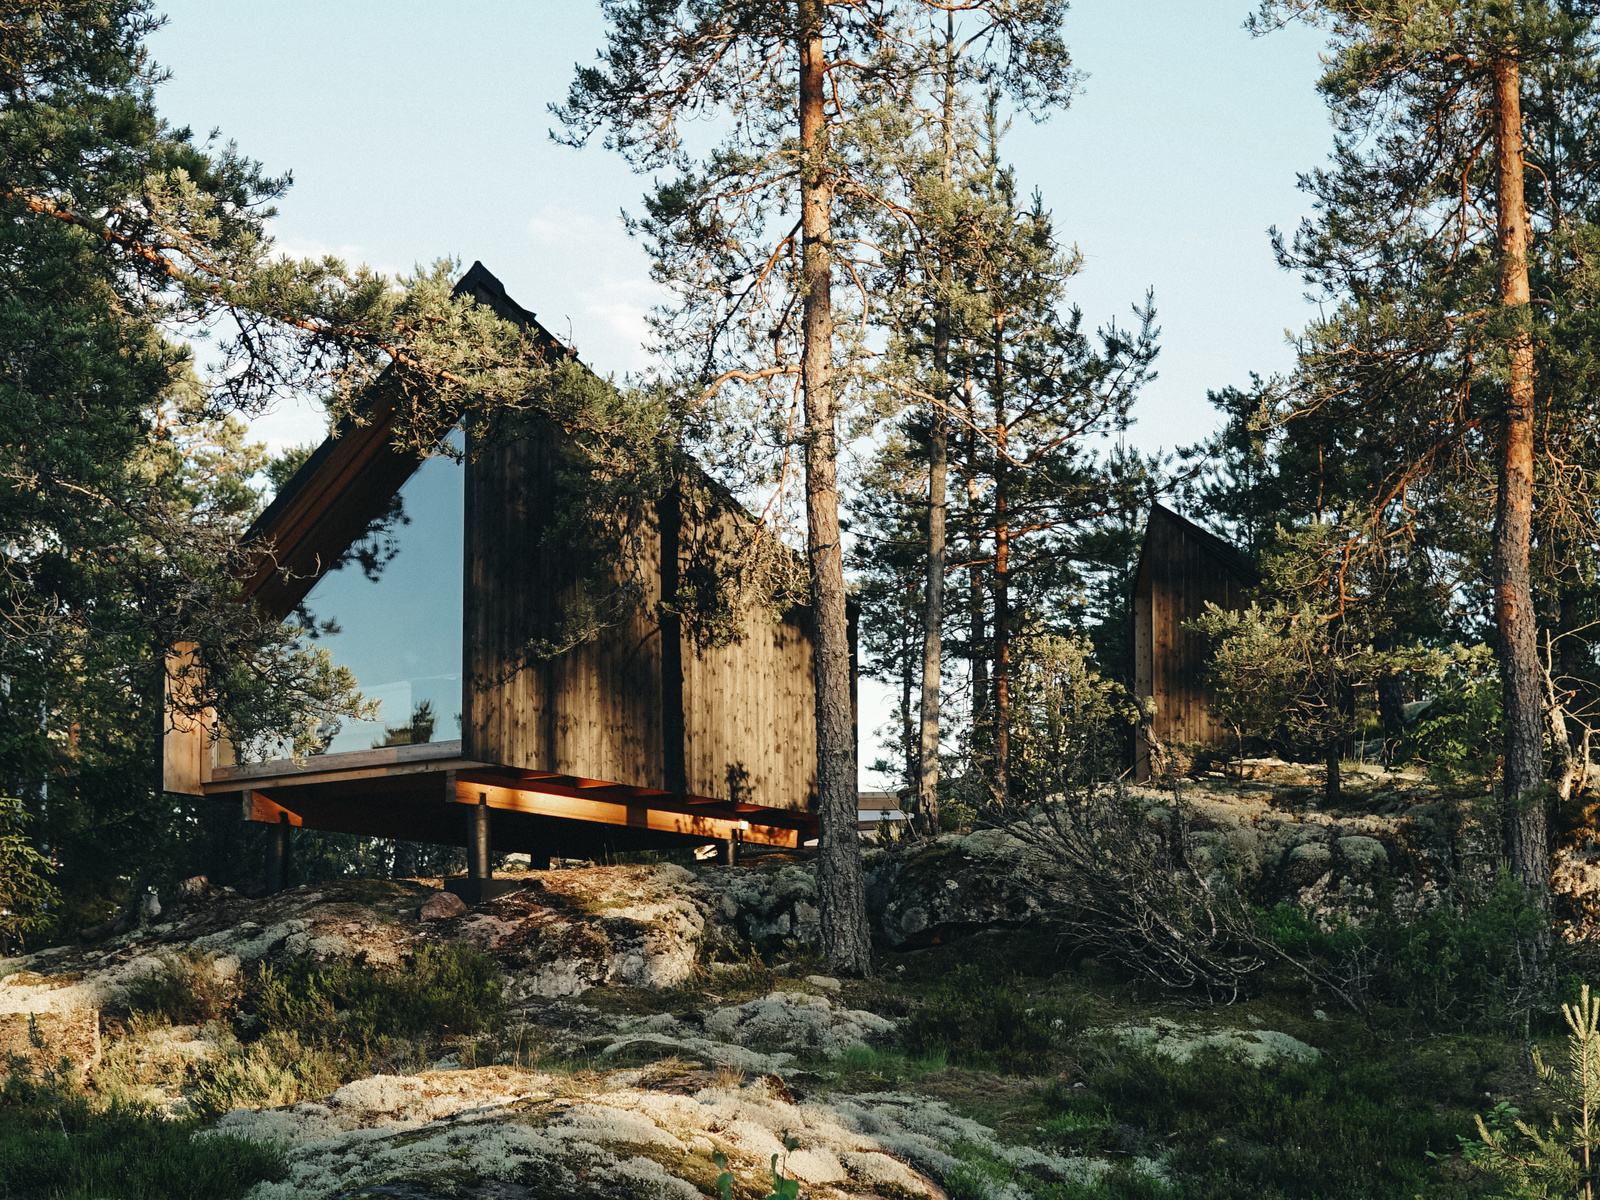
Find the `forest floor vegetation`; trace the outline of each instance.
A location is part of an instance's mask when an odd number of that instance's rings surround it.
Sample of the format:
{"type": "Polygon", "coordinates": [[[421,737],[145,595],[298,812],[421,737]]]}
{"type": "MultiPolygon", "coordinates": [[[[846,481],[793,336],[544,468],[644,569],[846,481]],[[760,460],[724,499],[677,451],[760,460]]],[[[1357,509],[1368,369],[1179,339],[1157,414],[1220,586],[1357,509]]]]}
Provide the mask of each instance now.
{"type": "MultiPolygon", "coordinates": [[[[831,979],[811,943],[770,936],[758,947],[742,931],[804,925],[803,864],[768,862],[706,875],[663,863],[529,874],[527,889],[446,920],[422,920],[425,883],[330,882],[255,901],[219,892],[172,922],[104,942],[0,962],[0,1021],[23,1022],[31,1040],[8,1051],[0,1097],[0,1197],[323,1197],[394,1194],[418,1197],[723,1196],[760,1200],[791,1179],[804,1197],[948,1197],[952,1200],[1473,1197],[1502,1194],[1476,1146],[1478,1115],[1541,1124],[1559,1105],[1532,1068],[1532,1049],[1554,1055],[1573,958],[1540,975],[1545,991],[1483,951],[1525,916],[1503,884],[1411,926],[1332,921],[1282,900],[1257,908],[1261,928],[1304,960],[1364,981],[1359,1008],[1286,959],[1259,970],[1233,1004],[1157,988],[1115,963],[1076,951],[1044,917],[894,945],[880,938],[871,979],[831,979]],[[73,1004],[93,1004],[97,1049],[63,1052],[46,1020],[69,1022],[73,1004]]],[[[987,835],[906,860],[972,878],[994,846],[987,835]]],[[[1381,809],[1450,802],[1422,789],[1396,807],[1393,779],[1350,794],[1346,822],[1381,809]]],[[[1229,809],[1238,781],[1196,786],[1197,801],[1229,809]]],[[[1396,886],[1368,874],[1363,897],[1396,886]]],[[[1283,829],[1312,827],[1285,812],[1283,829]]]]}

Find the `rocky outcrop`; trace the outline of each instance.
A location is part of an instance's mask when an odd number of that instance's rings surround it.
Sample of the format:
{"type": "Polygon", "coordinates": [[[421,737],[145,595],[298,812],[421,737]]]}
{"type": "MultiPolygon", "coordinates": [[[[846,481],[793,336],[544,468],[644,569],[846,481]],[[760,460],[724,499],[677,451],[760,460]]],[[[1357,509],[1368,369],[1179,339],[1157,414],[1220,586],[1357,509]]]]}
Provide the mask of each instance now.
{"type": "Polygon", "coordinates": [[[681,866],[655,867],[617,867],[535,873],[526,888],[509,893],[430,927],[430,936],[472,942],[505,964],[510,974],[506,995],[512,1003],[526,998],[576,996],[601,983],[661,989],[683,983],[695,973],[706,924],[705,903],[692,886],[693,876],[681,866]]]}
{"type": "Polygon", "coordinates": [[[742,867],[699,867],[695,877],[707,899],[710,914],[725,942],[748,944],[762,950],[778,950],[787,942],[808,946],[820,944],[820,924],[814,868],[811,862],[797,862],[773,857],[742,867]]]}
{"type": "Polygon", "coordinates": [[[1321,1053],[1316,1048],[1285,1033],[1268,1029],[1210,1028],[1182,1024],[1169,1019],[1157,1017],[1144,1022],[1131,1022],[1105,1029],[1088,1031],[1091,1036],[1098,1035],[1180,1063],[1188,1063],[1201,1053],[1212,1052],[1258,1067],[1281,1061],[1308,1063],[1319,1060],[1321,1053]]]}
{"type": "Polygon", "coordinates": [[[1037,917],[1051,880],[1061,877],[1059,867],[1004,830],[988,829],[965,835],[947,834],[931,842],[871,854],[867,871],[868,906],[891,946],[898,948],[931,945],[987,928],[1019,926],[1037,917]]]}
{"type": "Polygon", "coordinates": [[[738,1006],[719,1008],[705,1016],[702,1023],[707,1034],[720,1041],[743,1045],[771,1046],[791,1050],[809,1047],[833,1056],[849,1048],[893,1040],[894,1022],[866,1011],[837,1008],[823,995],[779,991],[738,1006]]]}
{"type": "Polygon", "coordinates": [[[424,945],[468,941],[498,960],[507,973],[507,998],[576,996],[601,982],[655,988],[679,985],[694,974],[706,924],[706,905],[687,871],[675,866],[596,868],[584,871],[528,873],[524,887],[473,909],[439,904],[440,891],[414,882],[340,881],[301,887],[257,901],[220,888],[203,903],[185,906],[176,920],[142,927],[94,944],[52,948],[19,958],[0,960],[0,1024],[9,1043],[30,1014],[48,1015],[70,1026],[95,1022],[89,1014],[122,1005],[132,984],[163,966],[163,957],[181,949],[197,957],[203,969],[229,976],[246,963],[295,959],[317,963],[357,960],[374,965],[398,965],[424,945]]]}

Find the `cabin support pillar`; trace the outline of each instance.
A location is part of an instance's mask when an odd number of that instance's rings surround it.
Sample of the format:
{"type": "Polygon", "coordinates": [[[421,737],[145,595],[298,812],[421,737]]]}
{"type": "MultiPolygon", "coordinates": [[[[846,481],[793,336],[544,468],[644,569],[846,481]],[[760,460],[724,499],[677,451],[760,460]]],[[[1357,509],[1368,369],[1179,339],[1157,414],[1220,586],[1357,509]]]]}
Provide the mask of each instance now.
{"type": "Polygon", "coordinates": [[[468,810],[468,834],[467,839],[469,880],[489,880],[492,875],[490,863],[490,816],[486,793],[479,793],[478,803],[468,810]]]}
{"type": "Polygon", "coordinates": [[[490,853],[490,811],[487,792],[479,792],[477,803],[467,807],[467,833],[466,844],[468,864],[467,878],[456,877],[445,880],[445,889],[459,897],[469,905],[479,904],[521,886],[520,881],[508,879],[495,880],[492,876],[490,853]]]}
{"type": "Polygon", "coordinates": [[[290,846],[290,815],[286,812],[280,812],[278,821],[272,826],[268,837],[265,886],[268,894],[275,894],[282,891],[286,885],[290,846]]]}

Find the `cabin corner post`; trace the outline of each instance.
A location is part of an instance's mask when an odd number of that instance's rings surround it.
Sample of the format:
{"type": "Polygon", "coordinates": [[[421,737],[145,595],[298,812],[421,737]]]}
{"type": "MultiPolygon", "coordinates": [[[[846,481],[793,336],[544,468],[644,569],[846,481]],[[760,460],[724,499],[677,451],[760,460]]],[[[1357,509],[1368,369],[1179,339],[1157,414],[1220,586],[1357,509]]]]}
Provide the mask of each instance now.
{"type": "Polygon", "coordinates": [[[1151,776],[1152,741],[1155,736],[1154,718],[1152,642],[1153,626],[1153,595],[1148,567],[1142,557],[1135,583],[1132,608],[1134,661],[1134,698],[1140,712],[1134,736],[1133,778],[1137,782],[1147,782],[1151,776]]]}

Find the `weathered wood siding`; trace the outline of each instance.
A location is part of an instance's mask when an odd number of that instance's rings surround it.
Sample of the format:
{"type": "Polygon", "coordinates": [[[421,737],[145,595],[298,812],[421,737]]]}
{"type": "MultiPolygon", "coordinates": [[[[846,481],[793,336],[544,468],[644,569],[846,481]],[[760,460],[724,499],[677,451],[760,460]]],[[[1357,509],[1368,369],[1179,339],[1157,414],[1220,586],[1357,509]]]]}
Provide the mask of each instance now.
{"type": "MultiPolygon", "coordinates": [[[[1225,740],[1230,732],[1211,718],[1211,690],[1203,683],[1208,651],[1205,639],[1184,629],[1185,623],[1204,615],[1208,602],[1229,610],[1245,606],[1247,590],[1254,582],[1239,555],[1214,536],[1158,505],[1151,513],[1134,594],[1135,682],[1139,697],[1152,696],[1157,704],[1151,731],[1164,743],[1215,743],[1225,740]]],[[[1147,763],[1147,750],[1141,743],[1135,769],[1147,763]]]]}
{"type": "Polygon", "coordinates": [[[468,758],[520,768],[788,809],[812,808],[815,789],[815,724],[810,641],[803,612],[774,625],[752,622],[743,641],[721,648],[696,646],[669,617],[664,630],[654,617],[664,586],[675,587],[677,554],[662,558],[663,529],[669,546],[676,547],[682,514],[673,498],[663,503],[637,549],[651,584],[640,613],[628,625],[549,662],[529,658],[528,642],[550,634],[569,580],[564,563],[541,546],[545,514],[551,509],[556,449],[553,436],[488,447],[467,466],[463,752],[468,758]]]}
{"type": "Polygon", "coordinates": [[[688,792],[780,808],[807,809],[815,807],[815,704],[811,640],[797,617],[772,625],[751,622],[744,641],[724,648],[697,649],[685,641],[683,648],[685,755],[688,792]]]}
{"type": "MultiPolygon", "coordinates": [[[[529,657],[529,642],[553,634],[562,596],[570,594],[572,575],[566,564],[541,543],[553,496],[557,451],[553,434],[482,448],[466,469],[464,607],[466,669],[463,673],[463,738],[466,757],[529,770],[546,771],[641,787],[663,788],[660,630],[643,616],[554,660],[529,657]]],[[[659,541],[651,536],[642,547],[648,579],[659,579],[659,541]]],[[[659,590],[644,598],[647,610],[659,601],[659,590]]]]}

